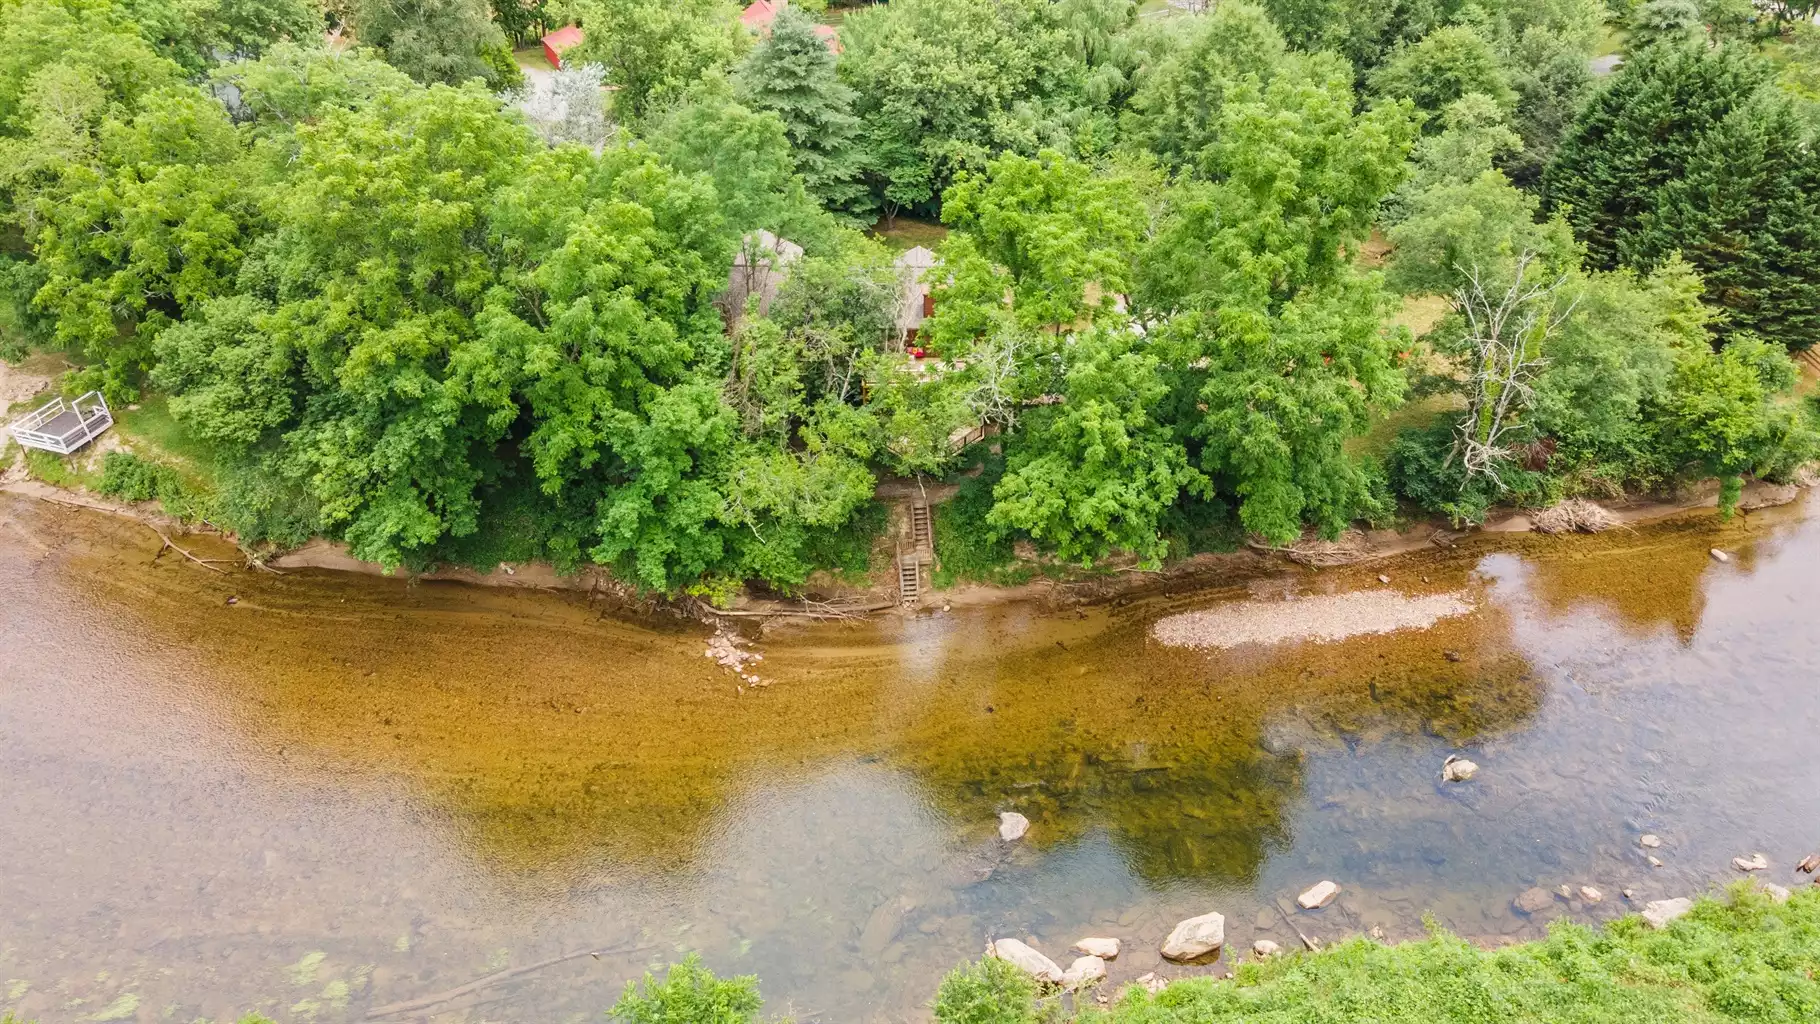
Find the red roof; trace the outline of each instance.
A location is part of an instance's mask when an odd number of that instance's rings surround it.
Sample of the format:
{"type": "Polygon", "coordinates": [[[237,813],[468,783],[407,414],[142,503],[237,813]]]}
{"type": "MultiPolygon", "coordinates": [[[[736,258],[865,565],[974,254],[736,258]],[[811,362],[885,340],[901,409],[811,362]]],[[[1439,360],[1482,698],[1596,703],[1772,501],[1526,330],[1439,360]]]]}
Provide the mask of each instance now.
{"type": "Polygon", "coordinates": [[[749,29],[758,31],[769,26],[775,19],[781,3],[775,3],[770,0],[756,0],[752,4],[745,8],[740,17],[740,21],[749,29]]]}
{"type": "Polygon", "coordinates": [[[552,66],[558,69],[563,69],[561,54],[580,43],[585,36],[580,26],[570,24],[543,36],[541,41],[544,54],[552,66]]]}
{"type": "MultiPolygon", "coordinates": [[[[761,35],[766,34],[787,0],[756,0],[743,10],[740,16],[741,23],[750,30],[761,35]]],[[[830,25],[815,24],[814,31],[835,54],[842,51],[837,29],[830,25]]]]}
{"type": "Polygon", "coordinates": [[[580,43],[584,37],[583,31],[579,26],[572,24],[558,29],[541,38],[544,45],[560,53],[580,43]]]}

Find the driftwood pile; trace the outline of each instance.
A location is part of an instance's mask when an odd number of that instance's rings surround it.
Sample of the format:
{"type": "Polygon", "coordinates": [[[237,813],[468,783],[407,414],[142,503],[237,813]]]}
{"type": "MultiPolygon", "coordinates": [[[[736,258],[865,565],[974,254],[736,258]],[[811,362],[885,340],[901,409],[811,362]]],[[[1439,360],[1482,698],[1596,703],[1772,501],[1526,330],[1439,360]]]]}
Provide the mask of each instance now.
{"type": "Polygon", "coordinates": [[[1596,503],[1583,499],[1575,498],[1565,500],[1549,508],[1533,513],[1530,518],[1533,529],[1550,535],[1573,532],[1597,533],[1622,525],[1616,515],[1596,503]]]}

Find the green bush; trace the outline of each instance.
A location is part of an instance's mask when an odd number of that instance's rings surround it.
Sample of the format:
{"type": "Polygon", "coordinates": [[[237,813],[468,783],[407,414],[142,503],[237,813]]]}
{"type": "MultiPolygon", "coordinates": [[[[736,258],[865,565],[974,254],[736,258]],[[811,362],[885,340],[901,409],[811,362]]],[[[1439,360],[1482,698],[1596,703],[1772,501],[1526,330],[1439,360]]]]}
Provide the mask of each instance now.
{"type": "Polygon", "coordinates": [[[933,508],[934,542],[939,563],[933,577],[934,586],[942,590],[965,580],[1013,585],[1025,582],[1035,573],[1030,567],[1017,567],[1013,535],[1000,531],[987,524],[986,519],[994,504],[993,489],[1004,473],[1004,459],[996,456],[987,456],[978,475],[963,479],[955,496],[933,508]]]}
{"type": "Polygon", "coordinates": [[[191,521],[208,517],[207,497],[188,484],[177,471],[168,466],[142,458],[129,452],[115,451],[107,453],[103,462],[101,477],[95,488],[101,493],[130,502],[158,501],[165,512],[181,520],[191,521]]]}
{"type": "Polygon", "coordinates": [[[1482,475],[1467,479],[1458,460],[1449,460],[1455,429],[1451,422],[1440,422],[1426,428],[1404,430],[1393,442],[1387,457],[1388,481],[1395,492],[1428,511],[1444,514],[1456,525],[1481,524],[1493,505],[1503,501],[1527,505],[1549,504],[1557,496],[1561,483],[1509,461],[1498,468],[1498,482],[1482,475]]]}
{"type": "Polygon", "coordinates": [[[1033,1024],[1037,1020],[1035,983],[1027,973],[1005,961],[992,956],[955,969],[945,976],[939,987],[934,1004],[934,1015],[939,1024],[1033,1024]]]}
{"type": "Polygon", "coordinates": [[[662,981],[647,971],[641,983],[629,983],[624,993],[608,1012],[609,1019],[624,1024],[752,1024],[763,1004],[754,975],[722,980],[702,964],[698,954],[690,954],[685,960],[670,967],[662,981]]]}

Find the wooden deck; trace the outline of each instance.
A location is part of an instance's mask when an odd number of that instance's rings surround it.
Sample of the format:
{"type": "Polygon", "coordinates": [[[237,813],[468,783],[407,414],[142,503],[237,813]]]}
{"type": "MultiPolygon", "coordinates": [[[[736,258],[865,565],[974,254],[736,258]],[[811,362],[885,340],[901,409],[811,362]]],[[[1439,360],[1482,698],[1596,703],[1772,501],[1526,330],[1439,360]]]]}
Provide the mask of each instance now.
{"type": "Polygon", "coordinates": [[[64,454],[72,453],[109,428],[113,422],[111,411],[99,392],[91,392],[71,401],[57,398],[17,421],[10,427],[10,432],[22,446],[64,454]]]}

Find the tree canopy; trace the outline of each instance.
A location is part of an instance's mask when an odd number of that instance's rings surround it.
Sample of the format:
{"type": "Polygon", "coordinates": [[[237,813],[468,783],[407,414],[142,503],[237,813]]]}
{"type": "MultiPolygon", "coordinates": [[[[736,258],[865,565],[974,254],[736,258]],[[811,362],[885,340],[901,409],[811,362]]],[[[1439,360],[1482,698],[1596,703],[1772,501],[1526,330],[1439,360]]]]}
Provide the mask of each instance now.
{"type": "Polygon", "coordinates": [[[0,0],[0,353],[53,347],[77,364],[63,387],[166,402],[203,496],[182,506],[260,546],[327,536],[390,568],[545,559],[567,572],[592,563],[645,590],[724,600],[748,583],[797,595],[886,554],[883,476],[959,485],[945,535],[999,559],[1030,546],[1059,563],[1159,562],[1243,539],[1280,546],[1425,509],[1470,522],[1497,504],[1668,490],[1699,478],[1791,477],[1820,447],[1788,353],[1820,340],[1819,45],[1806,27],[1764,50],[1730,9],[1660,0],[1635,13],[1625,62],[1599,86],[1587,68],[1606,14],[1590,0],[1237,1],[1140,18],[1130,0],[898,0],[849,13],[834,32],[791,6],[753,32],[729,0],[592,0],[498,10],[464,0],[359,0],[341,46],[321,39],[324,12],[303,0],[0,0]],[[505,43],[575,14],[586,30],[560,73],[521,89],[505,43]],[[1412,395],[1425,400],[1393,440],[1386,418],[1412,395]]]}

